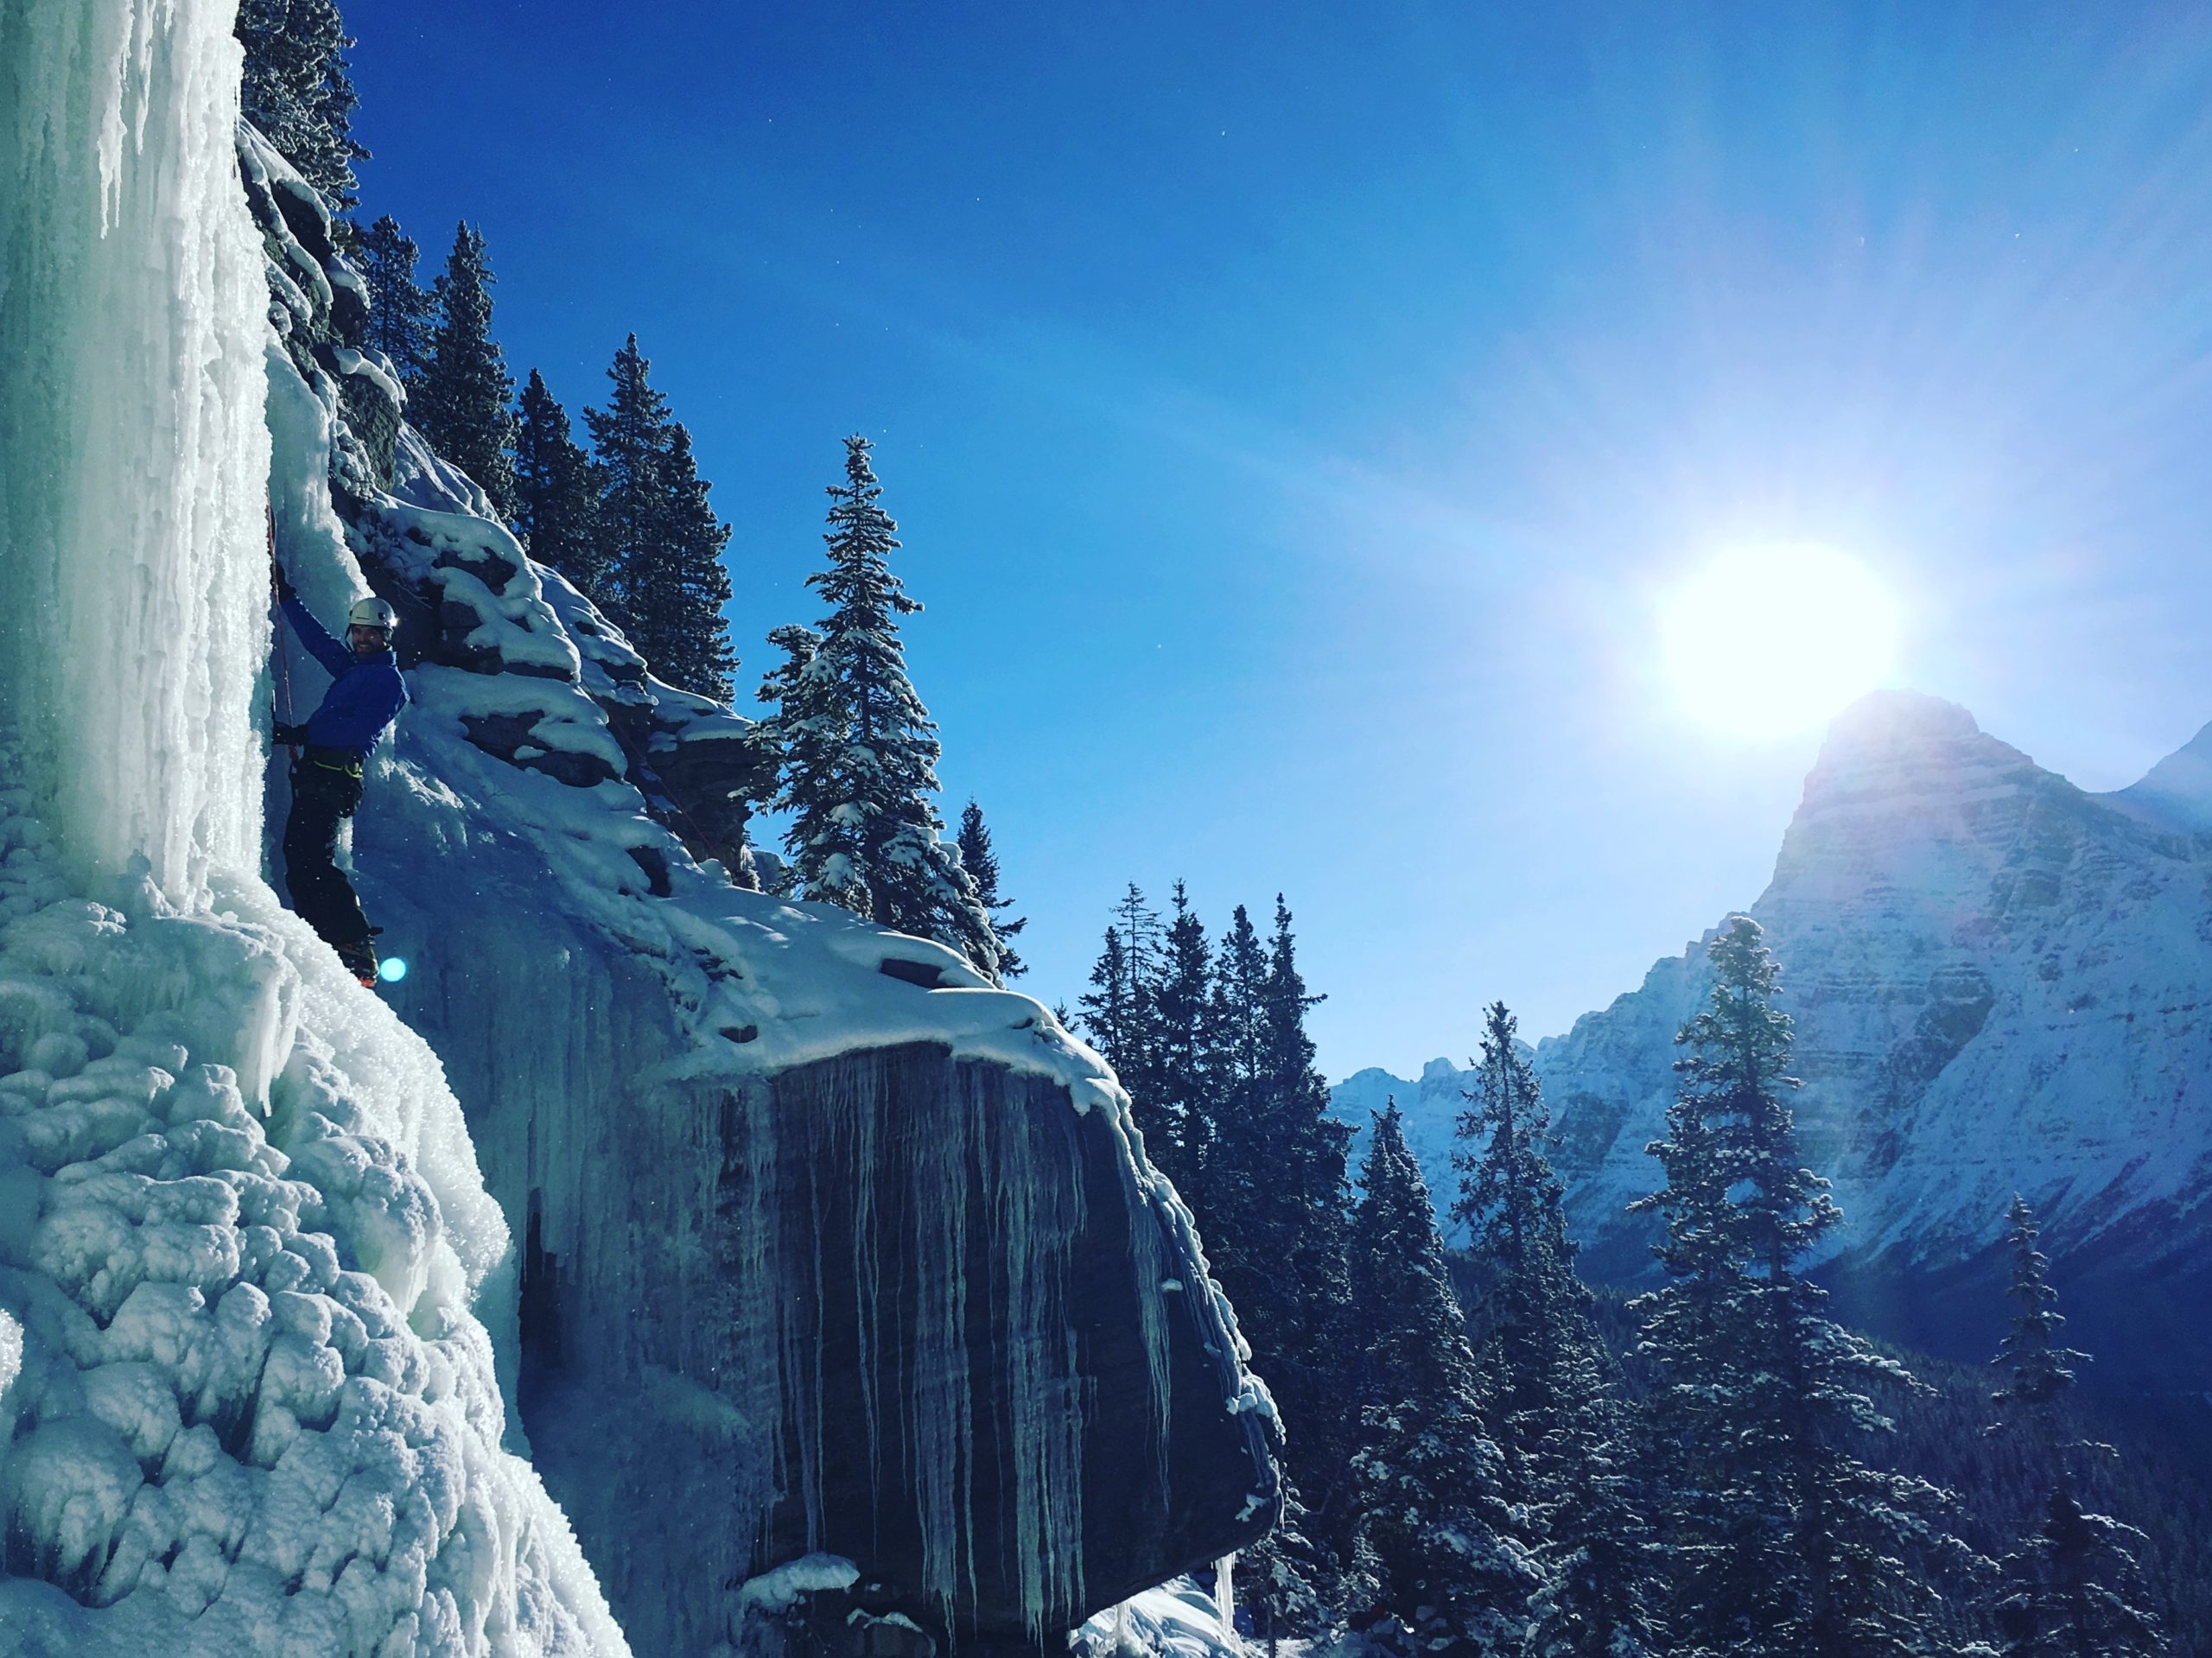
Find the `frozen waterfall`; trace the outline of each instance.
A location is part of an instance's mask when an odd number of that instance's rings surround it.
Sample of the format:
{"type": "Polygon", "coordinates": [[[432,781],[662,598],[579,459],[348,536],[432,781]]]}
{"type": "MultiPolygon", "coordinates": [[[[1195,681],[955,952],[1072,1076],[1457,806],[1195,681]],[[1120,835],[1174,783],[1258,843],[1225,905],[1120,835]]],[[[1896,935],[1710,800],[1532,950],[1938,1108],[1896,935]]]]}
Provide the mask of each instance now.
{"type": "Polygon", "coordinates": [[[260,875],[269,621],[263,524],[272,448],[264,411],[272,336],[264,248],[242,197],[236,153],[240,60],[229,8],[213,0],[12,0],[0,10],[0,1650],[35,1655],[621,1654],[627,1650],[564,1520],[527,1464],[502,1449],[505,1413],[478,1299],[500,1282],[509,1242],[436,1057],[279,905],[260,875]]]}
{"type": "Polygon", "coordinates": [[[181,902],[203,891],[211,868],[251,867],[257,859],[263,759],[253,722],[254,688],[268,651],[262,507],[270,449],[263,417],[267,298],[260,245],[238,190],[234,148],[239,61],[227,7],[205,0],[33,0],[0,10],[0,75],[7,123],[0,185],[0,687],[75,876],[116,873],[143,854],[162,890],[181,902]]]}

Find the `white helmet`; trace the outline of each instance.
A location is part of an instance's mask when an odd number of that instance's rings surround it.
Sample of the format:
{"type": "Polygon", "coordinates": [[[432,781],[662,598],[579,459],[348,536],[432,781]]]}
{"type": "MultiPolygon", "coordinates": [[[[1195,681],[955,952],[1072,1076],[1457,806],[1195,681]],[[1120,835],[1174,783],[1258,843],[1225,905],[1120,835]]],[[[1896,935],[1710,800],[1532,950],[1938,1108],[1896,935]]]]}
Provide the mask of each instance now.
{"type": "Polygon", "coordinates": [[[392,607],[382,598],[369,596],[356,600],[349,609],[348,626],[365,626],[378,628],[389,632],[396,629],[397,617],[392,607]]]}

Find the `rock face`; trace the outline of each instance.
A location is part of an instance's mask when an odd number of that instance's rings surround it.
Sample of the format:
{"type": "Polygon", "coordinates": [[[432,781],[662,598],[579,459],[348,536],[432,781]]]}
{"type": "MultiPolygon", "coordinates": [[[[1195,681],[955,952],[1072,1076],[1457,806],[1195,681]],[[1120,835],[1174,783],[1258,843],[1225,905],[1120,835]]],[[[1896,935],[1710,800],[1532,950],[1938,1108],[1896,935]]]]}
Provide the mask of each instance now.
{"type": "MultiPolygon", "coordinates": [[[[365,581],[396,605],[411,700],[353,828],[356,884],[408,975],[385,997],[442,1060],[490,1189],[524,1247],[507,1264],[510,1320],[488,1319],[533,1464],[568,1515],[628,1638],[641,1653],[837,1649],[918,1658],[932,1646],[1033,1648],[1109,1604],[1257,1539],[1280,1508],[1270,1414],[1177,1196],[1146,1164],[1112,1076],[1039,1004],[991,986],[951,950],[753,891],[746,804],[762,792],[753,726],[726,708],[662,683],[586,598],[527,558],[477,489],[397,420],[367,437],[353,430],[379,381],[339,386],[341,272],[277,290],[288,348],[270,359],[277,537],[303,596],[327,613],[365,581]],[[762,1585],[842,1585],[841,1611],[762,1585]]],[[[275,272],[334,270],[310,207],[249,141],[245,171],[275,272]]],[[[295,696],[308,702],[323,683],[294,657],[295,696]]]]}
{"type": "MultiPolygon", "coordinates": [[[[2116,797],[2089,796],[1979,729],[1966,710],[1926,696],[1891,692],[1867,698],[1837,721],[1811,774],[1766,891],[1750,908],[1783,968],[1782,1007],[1796,1022],[1797,1117],[1808,1164],[1832,1178],[1847,1219],[1826,1270],[1849,1315],[1879,1332],[1965,1358],[1986,1357],[2005,1317],[1993,1246],[2015,1190],[2040,1208],[2076,1344],[2095,1351],[2104,1383],[2201,1387],[2212,1378],[2212,1338],[2197,1312],[2212,1272],[2203,1197],[2212,1187],[2212,839],[2194,826],[2190,749],[2116,797]]],[[[1654,967],[1640,988],[1536,1049],[1587,1272],[1618,1282],[1648,1277],[1651,1233],[1623,1206],[1654,1185],[1646,1143],[1659,1135],[1673,1089],[1674,1033],[1709,991],[1702,942],[1654,967]]]]}
{"type": "Polygon", "coordinates": [[[1102,1607],[1262,1534],[1274,1515],[1262,1423],[1230,1409],[1240,1387],[1229,1332],[1110,1111],[1077,1112],[1057,1084],[911,1045],[828,1059],[738,1089],[698,1089],[612,1118],[577,1172],[555,1134],[532,1186],[522,1299],[523,1420],[637,1645],[683,1651],[742,1636],[743,1584],[769,1564],[824,1552],[858,1562],[869,1610],[899,1613],[968,1647],[1031,1646],[1102,1607]],[[561,1223],[582,1214],[601,1217],[580,1233],[561,1223]]]}

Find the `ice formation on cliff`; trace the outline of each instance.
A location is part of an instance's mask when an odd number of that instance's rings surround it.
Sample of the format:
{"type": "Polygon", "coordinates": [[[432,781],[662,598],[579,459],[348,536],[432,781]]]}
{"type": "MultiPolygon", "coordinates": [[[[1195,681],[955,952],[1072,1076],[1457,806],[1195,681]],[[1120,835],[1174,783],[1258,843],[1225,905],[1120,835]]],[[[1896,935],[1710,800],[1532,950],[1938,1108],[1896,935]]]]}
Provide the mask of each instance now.
{"type": "Polygon", "coordinates": [[[239,60],[227,10],[207,0],[52,1],[0,12],[0,72],[12,118],[0,156],[0,1307],[4,1307],[6,1577],[0,1579],[0,1645],[31,1654],[624,1653],[627,1649],[563,1519],[525,1463],[508,1452],[490,1342],[472,1304],[508,1249],[504,1220],[484,1192],[459,1109],[429,1048],[350,981],[259,880],[268,634],[262,515],[270,448],[263,418],[269,302],[260,245],[239,194],[234,129],[239,60]]]}

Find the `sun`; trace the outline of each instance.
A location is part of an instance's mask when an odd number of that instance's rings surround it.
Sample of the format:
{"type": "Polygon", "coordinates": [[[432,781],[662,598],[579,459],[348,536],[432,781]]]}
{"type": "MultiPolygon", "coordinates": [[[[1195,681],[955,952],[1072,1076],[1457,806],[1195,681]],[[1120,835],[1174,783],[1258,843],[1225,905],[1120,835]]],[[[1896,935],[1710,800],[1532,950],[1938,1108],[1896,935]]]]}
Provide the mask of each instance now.
{"type": "Polygon", "coordinates": [[[1858,561],[1820,545],[1780,544],[1739,549],[1718,556],[1672,595],[1663,608],[1662,643],[1668,677],[1684,710],[1703,723],[1728,734],[1750,739],[1780,739],[1820,727],[1854,698],[1881,683],[1894,668],[1899,631],[1898,607],[1879,581],[1858,561]]]}

